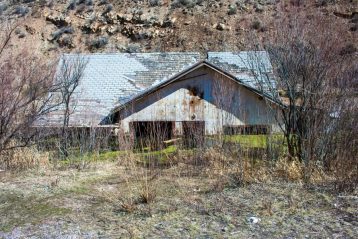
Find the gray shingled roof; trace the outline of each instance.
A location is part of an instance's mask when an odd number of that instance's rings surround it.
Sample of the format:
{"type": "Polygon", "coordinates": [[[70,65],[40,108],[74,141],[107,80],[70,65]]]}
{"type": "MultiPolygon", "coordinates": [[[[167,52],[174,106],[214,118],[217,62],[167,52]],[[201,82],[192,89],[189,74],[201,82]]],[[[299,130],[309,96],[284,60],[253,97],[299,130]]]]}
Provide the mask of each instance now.
{"type": "MultiPolygon", "coordinates": [[[[95,54],[83,55],[88,61],[83,77],[73,97],[75,107],[70,119],[70,125],[75,126],[93,126],[97,125],[108,116],[112,109],[126,102],[138,94],[168,79],[193,65],[201,60],[199,53],[136,53],[132,54],[122,53],[114,54],[95,54]]],[[[263,59],[263,67],[258,67],[248,63],[251,60],[249,52],[232,53],[228,52],[209,52],[207,61],[215,65],[225,71],[235,76],[240,80],[252,87],[261,88],[255,83],[259,77],[254,78],[250,69],[261,68],[268,72],[273,71],[268,57],[265,52],[259,52],[259,57],[263,59]]],[[[48,126],[57,126],[61,125],[62,119],[62,111],[60,109],[39,120],[39,123],[48,126]]],[[[63,57],[72,57],[77,56],[69,54],[63,57]]]]}
{"type": "MultiPolygon", "coordinates": [[[[199,61],[200,53],[136,53],[134,54],[120,53],[114,54],[98,54],[80,55],[88,60],[82,79],[73,96],[75,108],[73,113],[70,118],[70,125],[77,126],[83,126],[98,125],[102,119],[106,117],[114,107],[129,98],[154,84],[166,79],[192,65],[199,61]]],[[[39,123],[48,126],[56,126],[61,125],[62,119],[62,110],[60,109],[39,120],[39,123]]],[[[64,57],[74,57],[78,55],[64,55],[64,57]]]]}
{"type": "Polygon", "coordinates": [[[209,52],[207,61],[227,72],[234,76],[245,84],[253,88],[257,89],[266,93],[267,94],[272,94],[276,86],[273,75],[273,71],[271,63],[267,52],[263,51],[242,51],[237,53],[227,52],[209,52]]]}

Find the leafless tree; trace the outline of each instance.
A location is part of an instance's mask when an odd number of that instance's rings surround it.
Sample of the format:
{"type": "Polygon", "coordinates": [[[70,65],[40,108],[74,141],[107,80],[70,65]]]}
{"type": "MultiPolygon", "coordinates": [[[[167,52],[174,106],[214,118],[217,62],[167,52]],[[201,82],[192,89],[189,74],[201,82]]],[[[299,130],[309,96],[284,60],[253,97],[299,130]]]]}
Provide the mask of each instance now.
{"type": "Polygon", "coordinates": [[[63,121],[62,125],[61,136],[60,149],[63,156],[68,157],[68,129],[70,121],[70,117],[74,110],[76,106],[73,97],[75,91],[79,85],[82,77],[83,77],[84,71],[88,61],[85,57],[78,55],[63,55],[60,60],[59,68],[56,77],[56,82],[59,86],[59,91],[61,95],[62,104],[63,110],[63,121]]]}
{"type": "Polygon", "coordinates": [[[18,26],[17,24],[8,24],[4,23],[1,30],[0,37],[0,133],[0,152],[18,147],[24,147],[30,142],[34,131],[30,128],[39,118],[55,108],[56,104],[53,100],[51,93],[56,87],[53,83],[56,61],[51,61],[45,62],[33,53],[29,53],[26,48],[15,49],[11,48],[11,41],[13,33],[18,26]]]}
{"type": "Polygon", "coordinates": [[[298,16],[290,21],[279,23],[273,37],[267,44],[256,49],[265,49],[269,54],[274,70],[277,86],[270,88],[266,86],[272,85],[272,77],[265,68],[259,54],[253,53],[250,59],[249,63],[259,87],[263,94],[267,94],[274,100],[286,105],[281,111],[279,119],[283,124],[282,129],[286,139],[290,156],[298,158],[305,163],[307,171],[305,175],[309,179],[309,164],[315,159],[324,161],[333,143],[329,140],[336,139],[339,132],[335,129],[338,115],[346,109],[347,103],[352,101],[352,90],[342,82],[352,82],[356,71],[355,66],[351,63],[357,61],[357,54],[342,54],[341,50],[343,45],[339,32],[333,25],[325,28],[329,30],[321,31],[319,35],[315,31],[320,25],[328,25],[322,18],[318,18],[308,24],[302,16],[298,16]]]}

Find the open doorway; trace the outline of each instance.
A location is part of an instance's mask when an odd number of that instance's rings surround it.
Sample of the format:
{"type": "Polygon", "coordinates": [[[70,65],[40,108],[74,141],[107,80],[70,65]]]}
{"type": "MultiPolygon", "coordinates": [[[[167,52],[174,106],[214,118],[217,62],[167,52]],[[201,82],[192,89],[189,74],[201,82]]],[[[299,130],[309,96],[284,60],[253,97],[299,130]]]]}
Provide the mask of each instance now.
{"type": "Polygon", "coordinates": [[[173,136],[174,122],[168,121],[135,121],[130,123],[130,126],[134,135],[134,142],[135,148],[143,149],[148,148],[151,150],[163,149],[164,145],[164,141],[171,139],[173,136]]]}
{"type": "Polygon", "coordinates": [[[183,138],[184,147],[190,148],[194,148],[203,146],[204,145],[205,129],[205,121],[185,121],[182,123],[183,127],[183,132],[184,140],[183,138]]]}

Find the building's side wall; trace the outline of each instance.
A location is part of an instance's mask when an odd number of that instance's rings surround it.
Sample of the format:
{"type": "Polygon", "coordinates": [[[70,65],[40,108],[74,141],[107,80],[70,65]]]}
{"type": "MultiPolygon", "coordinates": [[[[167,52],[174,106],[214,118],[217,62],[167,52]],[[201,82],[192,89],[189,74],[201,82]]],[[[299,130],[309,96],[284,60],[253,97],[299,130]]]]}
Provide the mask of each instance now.
{"type": "Polygon", "coordinates": [[[121,122],[121,126],[125,132],[129,132],[129,123],[132,121],[171,121],[175,122],[177,134],[181,134],[181,121],[205,121],[206,134],[216,134],[221,133],[224,125],[274,125],[276,122],[273,116],[273,112],[259,96],[246,88],[227,78],[206,67],[203,67],[187,75],[181,79],[166,86],[151,94],[146,96],[135,103],[122,112],[120,116],[121,122]]]}

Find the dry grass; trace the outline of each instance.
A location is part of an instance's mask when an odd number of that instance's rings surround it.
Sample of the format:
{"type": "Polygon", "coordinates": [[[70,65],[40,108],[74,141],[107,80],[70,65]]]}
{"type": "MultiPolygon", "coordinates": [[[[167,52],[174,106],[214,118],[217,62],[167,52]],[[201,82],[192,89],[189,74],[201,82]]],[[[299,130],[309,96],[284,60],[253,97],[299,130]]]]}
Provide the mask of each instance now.
{"type": "Polygon", "coordinates": [[[41,152],[37,150],[35,146],[29,147],[17,148],[12,150],[4,151],[0,156],[0,168],[6,169],[17,170],[24,170],[33,168],[38,167],[47,167],[50,165],[49,160],[49,152],[41,152]]]}
{"type": "Polygon", "coordinates": [[[140,202],[143,203],[149,203],[153,202],[156,197],[156,190],[152,183],[145,180],[143,184],[141,186],[139,197],[140,202]]]}
{"type": "MultiPolygon", "coordinates": [[[[204,157],[208,163],[205,171],[207,176],[214,179],[218,178],[218,184],[221,184],[225,182],[230,183],[230,182],[237,185],[243,185],[252,183],[269,182],[275,182],[279,180],[282,180],[290,182],[302,182],[304,179],[304,164],[296,160],[287,160],[286,158],[282,157],[275,161],[271,161],[259,159],[250,159],[240,156],[236,156],[229,155],[219,149],[212,148],[205,152],[204,157]]],[[[316,165],[310,166],[311,174],[310,178],[312,183],[323,183],[332,178],[325,173],[321,167],[316,165]]],[[[218,185],[218,189],[223,186],[218,185]]]]}
{"type": "Polygon", "coordinates": [[[280,159],[274,162],[237,157],[237,153],[228,154],[221,149],[209,149],[196,152],[179,152],[175,154],[175,163],[165,168],[151,167],[142,163],[139,155],[130,152],[118,155],[118,161],[99,161],[90,163],[86,169],[69,168],[60,170],[49,167],[39,167],[34,170],[4,174],[0,179],[0,214],[7,216],[0,219],[0,237],[10,238],[15,233],[20,237],[73,237],[92,238],[103,237],[107,238],[186,237],[223,237],[227,238],[268,237],[275,238],[309,236],[353,238],[357,236],[356,212],[358,203],[354,198],[341,198],[329,191],[330,185],[324,184],[329,178],[320,167],[312,166],[312,184],[308,188],[303,182],[303,165],[299,162],[280,159]],[[258,216],[261,220],[256,226],[246,220],[252,216],[258,216]]]}

